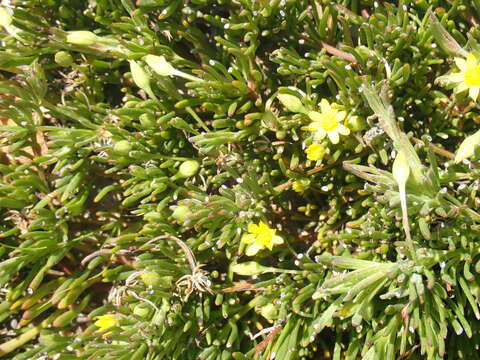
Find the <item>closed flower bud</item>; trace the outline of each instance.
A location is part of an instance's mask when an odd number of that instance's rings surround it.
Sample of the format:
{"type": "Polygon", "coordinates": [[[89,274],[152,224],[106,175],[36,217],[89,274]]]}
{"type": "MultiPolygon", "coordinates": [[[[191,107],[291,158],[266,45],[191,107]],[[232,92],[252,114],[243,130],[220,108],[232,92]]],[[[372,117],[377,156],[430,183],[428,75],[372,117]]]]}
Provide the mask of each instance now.
{"type": "Polygon", "coordinates": [[[187,160],[180,165],[178,173],[178,177],[185,178],[191,177],[192,176],[196,174],[200,166],[199,162],[195,160],[187,160]]]}
{"type": "Polygon", "coordinates": [[[133,312],[134,314],[142,318],[146,318],[151,313],[151,309],[147,306],[149,305],[142,304],[138,304],[134,307],[133,312]]]}
{"type": "Polygon", "coordinates": [[[274,304],[271,303],[261,307],[260,312],[261,315],[270,322],[273,322],[275,319],[277,315],[277,309],[274,304]]]}
{"type": "Polygon", "coordinates": [[[269,268],[261,265],[256,262],[252,261],[248,261],[250,262],[239,263],[241,264],[236,264],[232,266],[232,271],[238,275],[249,276],[267,272],[271,269],[269,268]]]}
{"type": "Polygon", "coordinates": [[[2,26],[5,28],[9,27],[11,24],[13,19],[12,18],[11,11],[8,9],[4,7],[0,7],[0,26],[2,26]]]}
{"type": "Polygon", "coordinates": [[[147,271],[149,272],[142,273],[140,276],[145,285],[149,285],[151,286],[158,285],[160,282],[161,284],[161,276],[157,273],[153,271],[147,271]]]}
{"type": "Polygon", "coordinates": [[[476,146],[480,145],[480,130],[475,133],[475,134],[471,135],[464,139],[464,140],[461,144],[456,152],[455,157],[455,162],[458,163],[464,160],[473,156],[474,155],[476,146]]]}
{"type": "Polygon", "coordinates": [[[147,64],[154,70],[154,72],[162,76],[170,76],[174,74],[175,70],[175,69],[171,64],[167,62],[164,56],[148,55],[144,57],[144,59],[147,64]]]}
{"type": "Polygon", "coordinates": [[[182,223],[186,220],[186,219],[191,213],[191,211],[189,207],[184,205],[179,205],[181,206],[175,206],[174,210],[173,211],[172,216],[177,222],[182,223]]]}
{"type": "Polygon", "coordinates": [[[302,103],[298,97],[288,94],[278,94],[277,97],[286,109],[291,112],[302,113],[306,112],[306,111],[302,103]]]}
{"type": "Polygon", "coordinates": [[[121,140],[117,142],[116,142],[113,148],[114,153],[118,154],[119,155],[126,155],[130,152],[132,148],[132,144],[128,141],[126,140],[121,140]]]}
{"type": "Polygon", "coordinates": [[[364,118],[355,115],[353,116],[348,117],[347,124],[349,129],[355,132],[361,131],[365,129],[367,126],[367,124],[364,118]]]}
{"type": "Polygon", "coordinates": [[[410,174],[410,168],[408,162],[408,161],[403,151],[399,151],[394,161],[392,169],[392,173],[394,178],[399,185],[403,184],[407,184],[406,183],[410,174]]]}
{"type": "Polygon", "coordinates": [[[140,65],[135,61],[130,61],[130,68],[133,80],[138,87],[145,90],[150,89],[150,80],[148,75],[140,65]]]}
{"type": "Polygon", "coordinates": [[[60,51],[56,53],[54,59],[57,64],[61,66],[66,67],[71,66],[73,63],[73,59],[69,52],[64,51],[60,51]]]}
{"type": "Polygon", "coordinates": [[[73,31],[68,33],[66,40],[69,43],[77,45],[89,46],[94,44],[98,42],[98,36],[93,33],[89,31],[73,31]]]}

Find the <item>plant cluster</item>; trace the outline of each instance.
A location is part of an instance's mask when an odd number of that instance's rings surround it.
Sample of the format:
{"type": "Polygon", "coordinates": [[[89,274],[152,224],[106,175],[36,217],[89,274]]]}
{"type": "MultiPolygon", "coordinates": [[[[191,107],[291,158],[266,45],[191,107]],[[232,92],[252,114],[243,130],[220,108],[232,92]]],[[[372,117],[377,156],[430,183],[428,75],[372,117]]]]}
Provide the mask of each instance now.
{"type": "Polygon", "coordinates": [[[0,13],[0,357],[17,360],[40,359],[142,359],[261,360],[339,359],[479,359],[480,333],[480,200],[479,196],[480,93],[480,1],[415,0],[383,1],[357,0],[135,0],[3,0],[0,13]]]}

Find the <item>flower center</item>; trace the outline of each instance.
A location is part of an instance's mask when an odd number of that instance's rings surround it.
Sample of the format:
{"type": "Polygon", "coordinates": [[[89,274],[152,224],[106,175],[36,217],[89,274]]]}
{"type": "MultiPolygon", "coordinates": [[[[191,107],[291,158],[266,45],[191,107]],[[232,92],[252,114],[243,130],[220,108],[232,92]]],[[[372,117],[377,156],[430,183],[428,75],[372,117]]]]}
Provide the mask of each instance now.
{"type": "Polygon", "coordinates": [[[335,113],[322,113],[322,117],[320,121],[321,126],[323,130],[328,132],[331,131],[335,130],[338,126],[338,122],[335,113]]]}
{"type": "Polygon", "coordinates": [[[467,86],[480,86],[480,65],[476,65],[471,67],[467,67],[467,68],[465,72],[465,82],[467,86]]]}

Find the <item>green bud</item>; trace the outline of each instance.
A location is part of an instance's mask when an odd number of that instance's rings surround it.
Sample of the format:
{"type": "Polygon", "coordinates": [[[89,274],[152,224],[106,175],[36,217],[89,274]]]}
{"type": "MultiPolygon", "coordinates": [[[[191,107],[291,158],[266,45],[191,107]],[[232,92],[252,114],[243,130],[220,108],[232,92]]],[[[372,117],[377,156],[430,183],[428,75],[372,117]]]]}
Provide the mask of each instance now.
{"type": "Polygon", "coordinates": [[[302,113],[306,112],[306,111],[301,101],[298,97],[288,94],[278,94],[277,97],[286,109],[291,112],[302,113]]]}
{"type": "Polygon", "coordinates": [[[98,42],[98,36],[93,33],[89,31],[74,31],[68,33],[66,40],[69,43],[77,45],[89,46],[93,45],[98,42]]]}
{"type": "Polygon", "coordinates": [[[10,10],[4,7],[0,7],[0,26],[2,26],[5,28],[9,27],[12,23],[12,15],[10,10]]]}
{"type": "Polygon", "coordinates": [[[66,67],[68,67],[72,65],[73,61],[73,59],[71,55],[66,51],[60,51],[56,53],[54,58],[56,63],[61,66],[66,67]]]}
{"type": "Polygon", "coordinates": [[[162,76],[170,76],[174,74],[175,73],[175,69],[171,64],[167,62],[164,56],[148,55],[144,57],[144,59],[147,64],[154,70],[154,72],[162,76]]]}
{"type": "Polygon", "coordinates": [[[130,60],[130,68],[133,80],[138,87],[145,90],[150,88],[150,80],[148,75],[144,70],[137,62],[132,60],[131,62],[130,60]]]}
{"type": "Polygon", "coordinates": [[[180,165],[178,173],[178,176],[182,178],[187,178],[192,176],[196,174],[200,166],[199,162],[195,160],[187,160],[180,165]]]}
{"type": "Polygon", "coordinates": [[[480,130],[474,134],[467,137],[464,140],[460,145],[456,152],[455,157],[455,163],[458,163],[464,160],[473,156],[475,152],[475,147],[479,145],[480,145],[480,130]]]}
{"type": "Polygon", "coordinates": [[[145,113],[139,116],[139,120],[143,128],[147,129],[151,128],[156,125],[155,119],[153,115],[148,113],[145,113]]]}
{"type": "Polygon", "coordinates": [[[274,304],[271,303],[261,307],[260,312],[261,315],[266,319],[271,322],[272,322],[276,319],[277,313],[278,312],[277,309],[274,304]]]}
{"type": "Polygon", "coordinates": [[[181,206],[175,206],[173,211],[172,216],[177,222],[182,223],[185,221],[188,216],[192,213],[189,207],[184,205],[179,205],[181,206]]]}
{"type": "Polygon", "coordinates": [[[146,318],[150,314],[151,310],[148,306],[149,305],[142,304],[138,304],[134,307],[133,312],[134,314],[142,318],[146,318]]]}
{"type": "Polygon", "coordinates": [[[354,132],[362,131],[362,130],[366,129],[367,125],[367,124],[364,118],[355,115],[353,116],[348,117],[347,123],[347,127],[354,132]]]}
{"type": "Polygon", "coordinates": [[[117,142],[116,142],[113,148],[114,153],[118,154],[119,155],[127,155],[132,149],[132,145],[129,141],[125,140],[121,140],[117,142]]]}
{"type": "Polygon", "coordinates": [[[140,277],[145,284],[148,285],[152,286],[161,284],[162,282],[161,276],[157,273],[153,271],[149,271],[141,274],[140,277]]]}
{"type": "Polygon", "coordinates": [[[392,169],[392,173],[394,178],[397,182],[399,185],[403,184],[407,184],[406,183],[410,174],[410,169],[407,158],[406,157],[403,151],[399,151],[394,161],[392,169]]]}
{"type": "Polygon", "coordinates": [[[261,265],[256,262],[252,261],[248,261],[250,262],[239,263],[241,264],[236,264],[232,266],[232,271],[238,275],[249,276],[267,272],[271,269],[269,268],[261,265]]]}

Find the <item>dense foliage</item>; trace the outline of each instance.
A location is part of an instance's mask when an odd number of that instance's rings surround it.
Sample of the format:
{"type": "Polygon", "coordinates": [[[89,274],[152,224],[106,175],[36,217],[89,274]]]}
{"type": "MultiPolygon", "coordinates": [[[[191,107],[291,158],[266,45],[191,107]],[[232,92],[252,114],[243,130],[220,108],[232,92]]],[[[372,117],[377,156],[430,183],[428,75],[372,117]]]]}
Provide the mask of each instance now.
{"type": "Polygon", "coordinates": [[[3,0],[0,9],[0,355],[10,359],[201,359],[205,360],[248,359],[479,359],[480,331],[480,215],[478,154],[480,111],[477,101],[480,89],[480,1],[452,0],[379,1],[359,0],[136,0],[3,0]]]}

